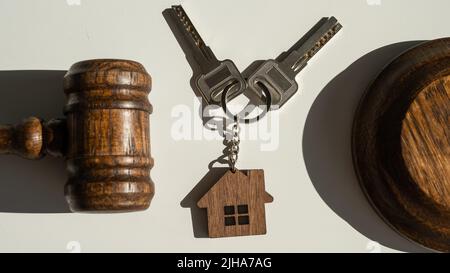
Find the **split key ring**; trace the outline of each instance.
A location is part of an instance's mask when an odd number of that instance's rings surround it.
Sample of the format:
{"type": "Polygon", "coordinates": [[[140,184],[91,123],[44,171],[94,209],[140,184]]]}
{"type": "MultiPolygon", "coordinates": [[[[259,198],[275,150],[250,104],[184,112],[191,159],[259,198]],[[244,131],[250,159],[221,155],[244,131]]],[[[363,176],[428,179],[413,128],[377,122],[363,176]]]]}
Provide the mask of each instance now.
{"type": "Polygon", "coordinates": [[[236,122],[246,123],[247,124],[257,122],[267,114],[271,107],[272,99],[271,94],[268,88],[261,82],[257,80],[256,84],[261,90],[265,98],[265,104],[262,110],[263,110],[258,116],[251,118],[241,118],[242,114],[246,112],[246,106],[242,111],[237,114],[232,114],[229,110],[227,106],[228,100],[228,94],[230,90],[235,86],[235,82],[231,83],[223,90],[221,98],[221,103],[223,110],[228,117],[232,119],[236,122]]]}

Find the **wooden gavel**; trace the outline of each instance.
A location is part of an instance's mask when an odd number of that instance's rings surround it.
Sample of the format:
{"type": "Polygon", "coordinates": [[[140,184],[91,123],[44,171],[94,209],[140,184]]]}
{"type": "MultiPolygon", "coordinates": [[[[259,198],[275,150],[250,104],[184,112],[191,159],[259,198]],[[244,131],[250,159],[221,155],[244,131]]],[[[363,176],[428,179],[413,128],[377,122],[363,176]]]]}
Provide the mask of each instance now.
{"type": "Polygon", "coordinates": [[[28,159],[39,159],[46,155],[61,156],[66,159],[69,177],[65,187],[65,196],[72,211],[89,212],[120,212],[144,210],[149,207],[154,191],[154,185],[150,177],[150,170],[153,165],[150,149],[149,115],[153,109],[147,97],[151,89],[151,78],[142,65],[134,61],[105,59],[98,59],[79,62],[73,65],[64,77],[64,90],[67,100],[64,110],[65,118],[54,119],[47,122],[35,117],[27,118],[21,124],[0,126],[0,154],[15,154],[28,159]]]}

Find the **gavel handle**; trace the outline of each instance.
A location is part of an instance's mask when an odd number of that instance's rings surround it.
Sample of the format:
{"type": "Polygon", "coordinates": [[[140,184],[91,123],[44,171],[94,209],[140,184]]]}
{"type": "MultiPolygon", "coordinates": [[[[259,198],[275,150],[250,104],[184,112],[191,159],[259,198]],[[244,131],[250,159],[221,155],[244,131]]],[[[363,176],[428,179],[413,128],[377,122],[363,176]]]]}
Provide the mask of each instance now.
{"type": "Polygon", "coordinates": [[[15,154],[28,159],[39,159],[48,154],[55,156],[64,156],[65,152],[66,128],[66,123],[65,119],[54,119],[47,122],[35,117],[25,118],[21,123],[14,125],[0,125],[0,154],[15,154]]]}

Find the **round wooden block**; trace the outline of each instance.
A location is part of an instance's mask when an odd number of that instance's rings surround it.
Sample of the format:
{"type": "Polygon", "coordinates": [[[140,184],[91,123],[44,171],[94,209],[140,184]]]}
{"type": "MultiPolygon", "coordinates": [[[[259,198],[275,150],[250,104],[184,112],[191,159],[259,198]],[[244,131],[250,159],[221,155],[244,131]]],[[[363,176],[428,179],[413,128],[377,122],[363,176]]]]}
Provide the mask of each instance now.
{"type": "Polygon", "coordinates": [[[386,222],[402,235],[428,248],[445,252],[450,252],[450,93],[450,37],[424,43],[402,54],[387,66],[369,87],[356,112],[353,129],[352,141],[353,159],[357,175],[362,187],[373,206],[386,222]]]}

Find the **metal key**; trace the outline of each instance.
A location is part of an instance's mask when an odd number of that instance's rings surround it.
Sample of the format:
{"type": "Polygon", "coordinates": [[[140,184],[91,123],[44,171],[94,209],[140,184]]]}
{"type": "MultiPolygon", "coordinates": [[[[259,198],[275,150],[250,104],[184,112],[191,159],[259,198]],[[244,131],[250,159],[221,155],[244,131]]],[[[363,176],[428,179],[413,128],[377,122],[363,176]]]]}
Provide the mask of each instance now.
{"type": "Polygon", "coordinates": [[[305,67],[310,59],[338,32],[342,27],[334,17],[329,18],[323,18],[304,36],[293,46],[287,51],[283,53],[274,60],[273,59],[256,62],[248,67],[243,73],[248,82],[250,91],[248,95],[251,99],[255,97],[260,100],[262,99],[262,92],[260,91],[257,82],[264,84],[269,89],[272,99],[272,106],[276,105],[280,107],[291,97],[297,92],[298,85],[295,79],[296,75],[305,67]]]}
{"type": "Polygon", "coordinates": [[[183,50],[193,70],[193,76],[191,80],[191,84],[194,90],[198,92],[203,97],[207,104],[220,104],[222,91],[229,85],[234,83],[233,88],[230,92],[230,98],[234,97],[244,92],[247,87],[247,83],[233,62],[227,59],[222,61],[218,60],[210,48],[205,44],[181,5],[177,5],[163,11],[164,16],[183,50]]]}

